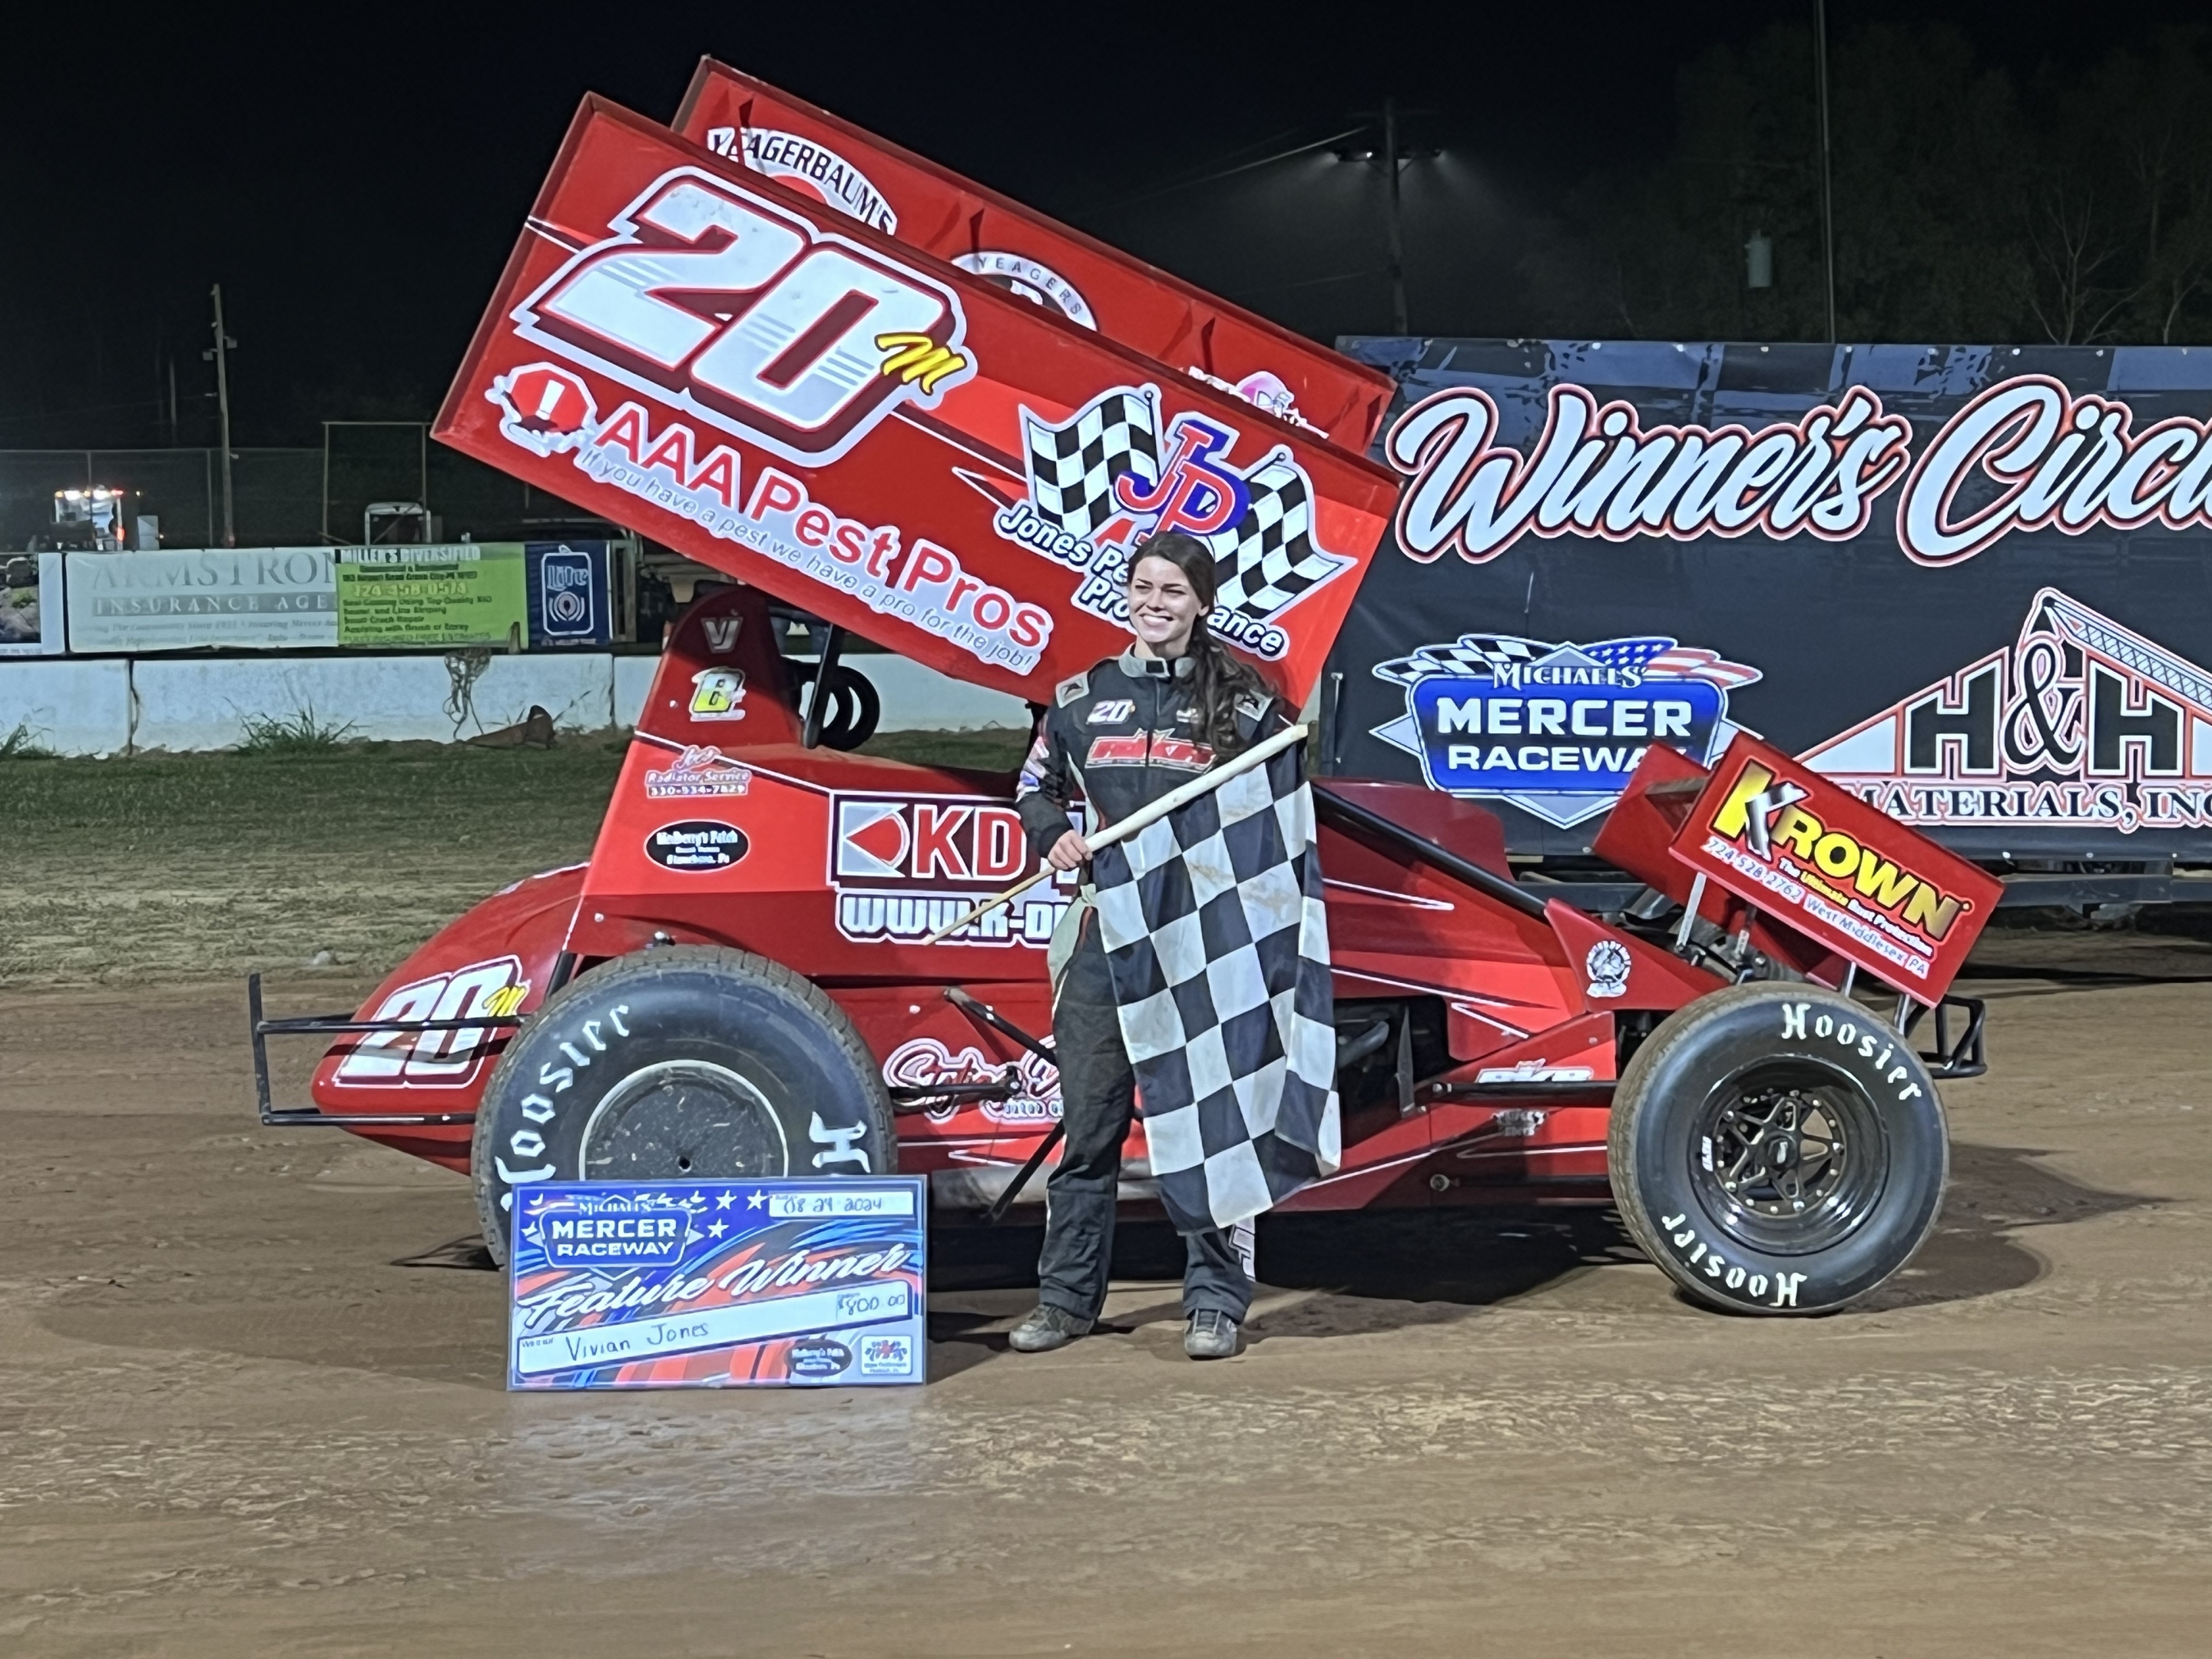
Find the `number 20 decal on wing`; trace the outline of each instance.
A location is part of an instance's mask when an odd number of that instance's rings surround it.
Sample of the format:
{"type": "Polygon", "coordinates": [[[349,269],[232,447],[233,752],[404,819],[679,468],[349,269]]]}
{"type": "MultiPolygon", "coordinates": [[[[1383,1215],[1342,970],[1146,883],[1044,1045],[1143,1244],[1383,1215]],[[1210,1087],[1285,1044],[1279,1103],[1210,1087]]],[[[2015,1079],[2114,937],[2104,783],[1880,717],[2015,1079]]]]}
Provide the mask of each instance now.
{"type": "Polygon", "coordinates": [[[953,290],[817,228],[779,206],[694,167],[665,173],[611,222],[611,236],[573,257],[512,314],[520,335],[805,465],[836,461],[904,400],[933,407],[941,391],[970,376],[974,367],[963,349],[965,319],[953,290]]]}

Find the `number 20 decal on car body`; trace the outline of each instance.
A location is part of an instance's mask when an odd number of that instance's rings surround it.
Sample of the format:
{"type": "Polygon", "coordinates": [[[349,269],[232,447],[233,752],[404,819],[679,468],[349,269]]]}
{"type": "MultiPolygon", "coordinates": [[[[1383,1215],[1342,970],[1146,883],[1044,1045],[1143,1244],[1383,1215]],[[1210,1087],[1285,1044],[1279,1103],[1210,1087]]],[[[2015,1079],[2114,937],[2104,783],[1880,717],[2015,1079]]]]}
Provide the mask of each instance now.
{"type": "Polygon", "coordinates": [[[963,346],[966,319],[951,289],[813,226],[736,185],[689,167],[665,173],[609,223],[614,234],[572,258],[513,313],[520,335],[648,394],[672,401],[794,463],[818,466],[837,459],[904,401],[933,408],[941,392],[973,374],[963,346]]]}

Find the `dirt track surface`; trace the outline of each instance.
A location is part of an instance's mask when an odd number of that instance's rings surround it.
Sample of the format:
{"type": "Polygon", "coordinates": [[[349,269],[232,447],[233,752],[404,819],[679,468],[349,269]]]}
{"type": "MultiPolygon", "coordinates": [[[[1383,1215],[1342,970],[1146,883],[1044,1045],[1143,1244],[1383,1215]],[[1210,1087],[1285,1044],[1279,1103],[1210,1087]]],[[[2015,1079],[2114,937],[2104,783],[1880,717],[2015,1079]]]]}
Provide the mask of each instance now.
{"type": "MultiPolygon", "coordinates": [[[[1958,1152],[1942,1233],[1873,1306],[1829,1320],[1756,1322],[1693,1310],[1601,1226],[1521,1237],[1428,1217],[1262,1228],[1262,1291],[1244,1357],[1205,1368],[1182,1360],[1171,1283],[1122,1279],[1103,1334],[1049,1357],[1004,1349],[1033,1234],[942,1237],[926,1390],[513,1399],[501,1390],[501,1279],[472,1266],[472,1212],[463,1182],[329,1132],[264,1132],[252,1125],[238,996],[227,989],[15,993],[0,998],[0,1127],[8,1168],[0,1254],[0,1650],[11,1655],[708,1654],[1563,1654],[2201,1655],[2212,1604],[2212,1113],[2203,1079],[2212,1016],[2212,952],[2199,944],[2074,940],[2070,982],[1991,981],[1993,1076],[1947,1091],[1958,1152]]],[[[1163,1273],[1157,1241],[1137,1236],[1124,1266],[1163,1273]]]]}

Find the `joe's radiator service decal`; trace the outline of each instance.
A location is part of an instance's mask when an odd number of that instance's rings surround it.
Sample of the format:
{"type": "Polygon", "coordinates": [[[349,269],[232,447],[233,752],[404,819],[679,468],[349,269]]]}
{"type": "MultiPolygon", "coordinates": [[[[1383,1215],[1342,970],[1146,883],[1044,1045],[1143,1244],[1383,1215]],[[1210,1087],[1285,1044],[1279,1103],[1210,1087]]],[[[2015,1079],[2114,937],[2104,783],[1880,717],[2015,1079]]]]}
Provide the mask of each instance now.
{"type": "Polygon", "coordinates": [[[442,441],[945,672],[1030,698],[1127,644],[1121,594],[1129,546],[1150,532],[1182,529],[1212,548],[1219,590],[1212,627],[1251,657],[1294,702],[1306,696],[1382,528],[1395,488],[1386,470],[1238,396],[1133,351],[986,276],[933,258],[884,234],[870,182],[805,161],[787,145],[721,155],[594,97],[580,111],[437,422],[442,441]]]}
{"type": "Polygon", "coordinates": [[[842,1178],[657,1184],[620,1182],[546,1183],[528,1188],[514,1206],[511,1261],[510,1388],[546,1389],[913,1383],[925,1380],[926,1189],[921,1178],[842,1178]]]}
{"type": "Polygon", "coordinates": [[[1503,807],[1515,850],[1581,854],[1645,744],[1665,742],[1710,764],[1739,729],[1759,735],[1879,809],[1979,856],[2021,859],[2212,854],[2212,358],[2177,349],[1793,346],[1380,339],[1345,343],[1401,383],[1377,453],[1404,481],[1392,528],[1332,658],[1331,760],[1350,774],[1407,776],[1503,807]]]}

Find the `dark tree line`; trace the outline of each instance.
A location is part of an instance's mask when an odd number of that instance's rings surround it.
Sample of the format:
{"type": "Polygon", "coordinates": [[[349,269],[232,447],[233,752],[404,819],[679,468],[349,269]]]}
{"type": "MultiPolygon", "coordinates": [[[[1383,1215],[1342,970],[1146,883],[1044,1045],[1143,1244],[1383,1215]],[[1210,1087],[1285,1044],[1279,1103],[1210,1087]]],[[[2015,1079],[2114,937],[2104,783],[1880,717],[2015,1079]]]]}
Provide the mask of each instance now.
{"type": "MultiPolygon", "coordinates": [[[[1979,63],[1966,38],[1947,26],[1881,26],[1844,35],[1832,46],[1830,70],[1837,334],[1848,340],[2188,343],[2212,340],[2212,33],[2190,27],[2083,64],[2057,64],[2021,78],[1979,63]]],[[[1813,46],[1808,28],[1779,25],[1747,47],[1710,50],[1680,73],[1676,142],[1653,156],[1626,156],[1573,191],[1535,238],[1522,268],[1542,328],[1558,335],[1821,339],[1826,331],[1813,46]],[[1772,241],[1772,286],[1748,287],[1745,243],[1761,233],[1772,241]]]]}

